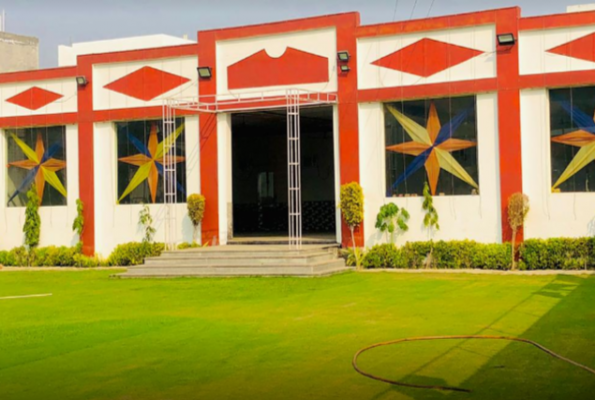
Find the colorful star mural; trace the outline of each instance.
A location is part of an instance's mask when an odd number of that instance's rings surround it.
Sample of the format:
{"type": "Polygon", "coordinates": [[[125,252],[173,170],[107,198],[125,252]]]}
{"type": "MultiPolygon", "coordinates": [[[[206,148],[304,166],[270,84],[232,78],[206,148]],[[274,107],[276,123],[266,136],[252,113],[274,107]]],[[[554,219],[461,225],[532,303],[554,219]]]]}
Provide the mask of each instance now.
{"type": "Polygon", "coordinates": [[[591,117],[576,107],[566,100],[556,100],[557,103],[561,105],[563,109],[571,115],[574,122],[579,129],[569,133],[553,137],[551,141],[557,143],[578,147],[580,149],[552,187],[552,191],[559,191],[558,187],[563,183],[569,179],[595,159],[595,115],[591,117]]]}
{"type": "Polygon", "coordinates": [[[394,107],[388,104],[387,108],[413,141],[385,147],[389,151],[416,156],[414,160],[409,164],[402,175],[393,183],[392,190],[402,183],[423,166],[426,170],[432,195],[435,195],[441,169],[445,170],[468,184],[474,188],[478,189],[478,185],[468,173],[450,153],[454,151],[461,150],[476,146],[476,142],[452,138],[453,134],[469,115],[469,109],[457,114],[447,125],[442,126],[434,102],[431,102],[425,128],[400,112],[394,107]]]}
{"type": "Polygon", "coordinates": [[[63,145],[60,143],[55,143],[46,150],[43,142],[41,133],[37,133],[35,151],[13,133],[9,134],[28,159],[8,163],[8,167],[12,167],[21,168],[29,171],[25,178],[8,200],[9,204],[18,194],[26,192],[34,180],[40,201],[42,201],[46,182],[58,191],[62,196],[67,197],[67,192],[64,186],[58,177],[56,173],[66,167],[66,161],[52,158],[63,145]]]}
{"type": "MultiPolygon", "coordinates": [[[[132,135],[127,132],[127,137],[133,145],[140,153],[135,155],[119,158],[119,161],[139,167],[135,174],[120,197],[118,203],[127,196],[135,189],[146,180],[148,182],[152,203],[156,203],[157,189],[159,175],[163,175],[163,155],[170,150],[184,129],[184,125],[179,126],[173,134],[159,143],[157,136],[158,122],[152,122],[147,147],[142,142],[132,135]]],[[[173,159],[173,163],[180,163],[184,161],[186,157],[176,156],[173,159]]],[[[184,190],[178,181],[177,186],[179,191],[184,192],[184,190]]]]}

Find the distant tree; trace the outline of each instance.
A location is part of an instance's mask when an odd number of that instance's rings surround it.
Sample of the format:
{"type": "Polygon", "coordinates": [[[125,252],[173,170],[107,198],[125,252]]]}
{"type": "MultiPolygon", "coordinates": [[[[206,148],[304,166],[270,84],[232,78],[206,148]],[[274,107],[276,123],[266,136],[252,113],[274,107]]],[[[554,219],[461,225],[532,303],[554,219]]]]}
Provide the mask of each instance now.
{"type": "Polygon", "coordinates": [[[363,208],[364,200],[363,191],[360,185],[356,182],[341,185],[340,196],[340,207],[344,221],[348,226],[350,230],[354,254],[357,268],[359,269],[361,265],[359,254],[359,250],[356,246],[354,235],[354,229],[362,223],[363,219],[363,208]]]}
{"type": "Polygon", "coordinates": [[[516,255],[516,238],[518,230],[523,226],[527,215],[530,209],[529,204],[529,198],[525,194],[519,193],[515,193],[509,197],[508,204],[508,219],[512,232],[512,238],[511,242],[512,248],[512,268],[513,270],[517,268],[516,255]]]}

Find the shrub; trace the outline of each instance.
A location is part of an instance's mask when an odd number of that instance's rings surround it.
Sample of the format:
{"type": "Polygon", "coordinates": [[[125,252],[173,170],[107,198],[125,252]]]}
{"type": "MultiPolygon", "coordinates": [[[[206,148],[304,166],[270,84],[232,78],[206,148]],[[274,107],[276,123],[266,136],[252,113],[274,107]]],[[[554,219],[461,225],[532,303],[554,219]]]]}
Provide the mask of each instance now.
{"type": "Polygon", "coordinates": [[[76,202],[77,211],[77,215],[74,220],[72,228],[75,233],[79,236],[79,239],[81,237],[84,229],[84,207],[83,202],[79,199],[77,199],[76,202]]]}
{"type": "Polygon", "coordinates": [[[180,244],[176,247],[180,250],[196,248],[203,247],[205,247],[195,242],[190,243],[186,242],[180,244]]]}
{"type": "Polygon", "coordinates": [[[143,242],[148,243],[152,243],[154,234],[156,233],[156,229],[153,226],[153,219],[150,212],[148,205],[144,205],[139,213],[139,224],[143,227],[144,231],[144,235],[143,242]]]}
{"type": "Polygon", "coordinates": [[[39,267],[68,267],[72,266],[81,267],[97,267],[105,264],[106,262],[96,257],[88,257],[81,254],[78,246],[72,247],[64,247],[49,246],[33,249],[27,253],[26,247],[21,247],[15,248],[9,251],[0,251],[0,264],[6,266],[24,266],[29,265],[39,267]]]}
{"type": "Polygon", "coordinates": [[[36,186],[32,185],[27,194],[28,201],[27,201],[25,213],[25,222],[23,227],[23,231],[25,235],[25,244],[29,249],[33,249],[39,245],[41,220],[38,211],[41,200],[37,193],[36,186]]]}
{"type": "Polygon", "coordinates": [[[342,185],[340,191],[340,207],[344,221],[348,226],[350,230],[353,247],[353,251],[356,261],[356,265],[359,269],[360,260],[359,253],[356,249],[354,234],[354,229],[362,223],[363,219],[363,206],[364,202],[363,191],[360,185],[356,182],[342,185]]]}
{"type": "Polygon", "coordinates": [[[541,239],[529,239],[519,246],[519,268],[525,270],[550,269],[580,269],[593,268],[595,265],[595,238],[554,238],[545,240],[541,239]]]}
{"type": "Polygon", "coordinates": [[[146,257],[153,257],[161,255],[165,247],[163,243],[155,243],[143,242],[141,243],[135,242],[123,244],[117,246],[107,260],[107,264],[111,266],[121,266],[138,265],[143,263],[146,257]]]}
{"type": "Polygon", "coordinates": [[[190,194],[187,199],[187,205],[188,215],[192,223],[194,228],[193,233],[193,242],[197,241],[196,240],[196,231],[199,225],[204,218],[205,206],[205,197],[199,194],[190,194]]]}
{"type": "Polygon", "coordinates": [[[377,245],[368,250],[363,257],[362,262],[362,266],[365,268],[407,268],[401,250],[393,244],[383,244],[381,245],[377,245]]]}
{"type": "Polygon", "coordinates": [[[512,269],[517,269],[516,256],[516,241],[517,231],[523,226],[529,211],[529,200],[527,196],[521,193],[515,193],[509,197],[507,210],[508,214],[508,221],[512,231],[512,240],[511,253],[512,269]]]}
{"type": "Polygon", "coordinates": [[[409,228],[407,222],[410,217],[409,213],[404,207],[400,208],[395,203],[388,203],[381,207],[377,216],[375,227],[382,232],[387,234],[387,242],[390,243],[394,242],[394,233],[397,231],[407,232],[409,228]]]}

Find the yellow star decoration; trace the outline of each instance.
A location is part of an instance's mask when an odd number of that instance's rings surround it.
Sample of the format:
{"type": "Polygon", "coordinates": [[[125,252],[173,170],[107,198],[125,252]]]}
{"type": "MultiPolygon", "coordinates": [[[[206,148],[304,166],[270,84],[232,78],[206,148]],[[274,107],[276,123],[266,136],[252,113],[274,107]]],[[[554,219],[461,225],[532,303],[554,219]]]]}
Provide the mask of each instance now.
{"type": "Polygon", "coordinates": [[[390,112],[402,126],[413,141],[390,146],[387,146],[387,150],[408,155],[419,156],[426,151],[431,150],[424,164],[426,170],[432,195],[435,195],[441,169],[444,169],[471,186],[478,189],[478,185],[462,166],[458,163],[450,153],[454,151],[466,149],[478,145],[474,142],[465,140],[449,138],[438,144],[435,143],[442,127],[434,102],[431,102],[426,126],[425,128],[400,112],[392,106],[388,105],[387,107],[390,112]]]}
{"type": "MultiPolygon", "coordinates": [[[[119,161],[140,167],[139,168],[120,197],[118,203],[142,183],[146,180],[148,180],[152,203],[156,203],[157,187],[159,176],[159,172],[157,164],[163,165],[163,157],[165,152],[170,150],[185,127],[183,124],[177,128],[175,132],[158,144],[157,133],[157,124],[153,123],[149,134],[148,149],[149,156],[141,153],[134,155],[120,158],[119,161]]],[[[179,163],[184,161],[186,157],[176,156],[173,159],[173,163],[179,163]]]]}
{"type": "MultiPolygon", "coordinates": [[[[53,158],[47,154],[44,146],[41,133],[37,134],[35,150],[31,149],[28,145],[18,138],[14,133],[10,133],[12,138],[23,152],[27,158],[26,160],[17,161],[9,163],[7,167],[16,167],[31,171],[35,169],[35,182],[37,193],[41,203],[42,201],[46,182],[56,189],[57,191],[65,197],[67,197],[67,191],[55,173],[65,168],[67,162],[53,158]]],[[[17,194],[16,192],[13,197],[17,194]]]]}
{"type": "MultiPolygon", "coordinates": [[[[573,146],[581,148],[580,149],[553,186],[551,191],[556,192],[560,190],[558,187],[567,180],[573,176],[591,162],[595,160],[595,135],[584,130],[579,129],[579,130],[551,138],[552,142],[573,146]]],[[[595,123],[595,114],[593,120],[595,123]]]]}

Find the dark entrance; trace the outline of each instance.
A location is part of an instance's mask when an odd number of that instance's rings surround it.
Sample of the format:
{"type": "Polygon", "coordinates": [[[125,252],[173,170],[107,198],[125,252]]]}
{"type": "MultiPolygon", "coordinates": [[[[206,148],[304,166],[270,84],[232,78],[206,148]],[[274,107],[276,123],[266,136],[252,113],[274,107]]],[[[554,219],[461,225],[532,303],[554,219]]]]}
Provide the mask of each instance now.
{"type": "MultiPolygon", "coordinates": [[[[288,231],[287,132],[286,110],[275,110],[246,113],[232,114],[233,231],[235,237],[248,236],[287,236],[288,231]]],[[[303,234],[335,234],[335,212],[333,126],[333,107],[317,107],[300,109],[301,141],[301,177],[303,234]]]]}

